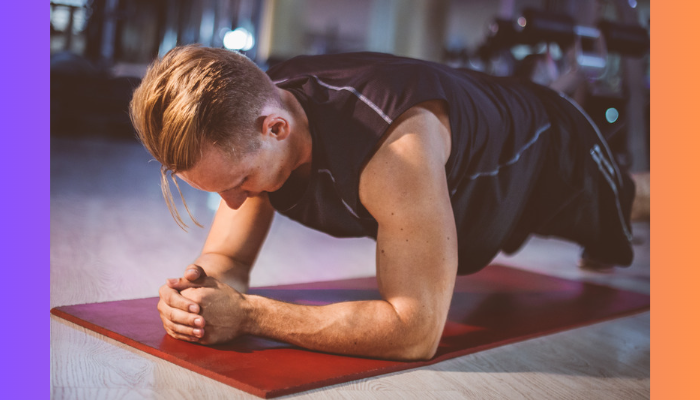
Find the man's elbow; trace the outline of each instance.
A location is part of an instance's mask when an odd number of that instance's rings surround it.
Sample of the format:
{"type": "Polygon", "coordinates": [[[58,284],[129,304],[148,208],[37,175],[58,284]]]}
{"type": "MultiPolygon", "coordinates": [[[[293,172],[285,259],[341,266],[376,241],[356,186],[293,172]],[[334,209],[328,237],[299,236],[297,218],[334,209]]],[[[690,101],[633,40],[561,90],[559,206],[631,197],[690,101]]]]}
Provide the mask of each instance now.
{"type": "Polygon", "coordinates": [[[416,335],[408,335],[413,336],[409,342],[405,344],[398,357],[403,361],[426,361],[432,359],[436,354],[441,337],[444,324],[444,321],[440,326],[421,329],[416,329],[416,335]]]}
{"type": "Polygon", "coordinates": [[[426,345],[418,346],[407,349],[398,357],[398,360],[403,361],[427,361],[433,358],[436,353],[437,349],[437,345],[428,344],[430,345],[426,345]]]}

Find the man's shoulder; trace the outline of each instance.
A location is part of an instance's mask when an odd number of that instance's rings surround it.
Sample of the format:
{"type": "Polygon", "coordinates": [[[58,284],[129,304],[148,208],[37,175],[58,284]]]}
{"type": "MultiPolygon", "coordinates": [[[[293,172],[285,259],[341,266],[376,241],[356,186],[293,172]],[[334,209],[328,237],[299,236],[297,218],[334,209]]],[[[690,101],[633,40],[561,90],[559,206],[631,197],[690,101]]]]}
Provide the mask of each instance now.
{"type": "Polygon", "coordinates": [[[440,100],[431,100],[415,105],[399,116],[391,125],[378,144],[376,150],[369,159],[361,175],[377,176],[377,169],[382,169],[388,163],[381,161],[385,158],[393,158],[402,153],[422,162],[438,164],[444,166],[451,152],[451,134],[447,104],[440,100]],[[420,153],[419,157],[415,156],[420,153]]]}
{"type": "Polygon", "coordinates": [[[420,208],[429,206],[436,199],[448,196],[445,172],[445,165],[449,157],[451,144],[449,126],[449,121],[441,103],[431,101],[418,104],[404,113],[393,123],[376,151],[368,161],[361,173],[358,193],[361,203],[377,221],[381,225],[390,221],[391,210],[401,209],[416,211],[416,207],[420,208]]]}

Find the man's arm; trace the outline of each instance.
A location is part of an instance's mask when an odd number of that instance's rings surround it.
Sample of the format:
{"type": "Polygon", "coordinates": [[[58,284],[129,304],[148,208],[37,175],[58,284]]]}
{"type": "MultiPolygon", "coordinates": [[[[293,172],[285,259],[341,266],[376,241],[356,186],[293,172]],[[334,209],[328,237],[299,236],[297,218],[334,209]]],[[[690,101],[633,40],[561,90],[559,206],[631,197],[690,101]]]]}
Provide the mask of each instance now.
{"type": "Polygon", "coordinates": [[[266,194],[248,199],[238,210],[231,210],[223,200],[217,211],[210,231],[201,254],[186,270],[183,278],[170,280],[159,289],[160,299],[158,309],[167,333],[176,338],[191,341],[197,341],[203,335],[204,321],[198,314],[200,310],[200,305],[181,295],[177,286],[185,281],[194,282],[205,276],[213,277],[242,293],[248,290],[250,271],[268,232],[274,213],[266,194]],[[202,272],[196,266],[202,267],[202,272]]]}
{"type": "Polygon", "coordinates": [[[377,278],[382,300],[346,302],[322,306],[309,306],[289,304],[254,295],[238,296],[221,295],[215,286],[192,289],[185,294],[203,306],[203,319],[214,322],[200,342],[206,344],[229,340],[239,334],[250,334],[263,336],[319,351],[394,359],[428,359],[434,355],[444,326],[453,290],[457,268],[457,243],[455,224],[447,187],[444,166],[449,153],[449,143],[442,140],[445,125],[432,111],[417,106],[403,115],[392,127],[385,141],[362,172],[360,187],[360,197],[363,204],[378,222],[377,253],[377,278]]]}
{"type": "Polygon", "coordinates": [[[274,213],[274,210],[269,201],[267,194],[263,193],[259,196],[250,198],[237,210],[232,210],[222,200],[216,215],[201,254],[193,264],[199,265],[205,270],[207,275],[214,277],[231,286],[240,292],[247,292],[250,272],[268,233],[274,213]]]}

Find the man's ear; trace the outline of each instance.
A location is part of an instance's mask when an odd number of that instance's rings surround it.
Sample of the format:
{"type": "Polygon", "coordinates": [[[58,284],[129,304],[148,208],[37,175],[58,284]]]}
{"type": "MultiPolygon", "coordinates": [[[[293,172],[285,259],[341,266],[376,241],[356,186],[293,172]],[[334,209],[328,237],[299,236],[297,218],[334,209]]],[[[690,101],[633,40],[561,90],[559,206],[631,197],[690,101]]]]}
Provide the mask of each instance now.
{"type": "Polygon", "coordinates": [[[276,113],[272,113],[268,115],[260,118],[263,118],[261,126],[261,133],[263,136],[270,135],[277,140],[285,140],[289,136],[290,132],[290,127],[289,123],[287,119],[276,113]]]}

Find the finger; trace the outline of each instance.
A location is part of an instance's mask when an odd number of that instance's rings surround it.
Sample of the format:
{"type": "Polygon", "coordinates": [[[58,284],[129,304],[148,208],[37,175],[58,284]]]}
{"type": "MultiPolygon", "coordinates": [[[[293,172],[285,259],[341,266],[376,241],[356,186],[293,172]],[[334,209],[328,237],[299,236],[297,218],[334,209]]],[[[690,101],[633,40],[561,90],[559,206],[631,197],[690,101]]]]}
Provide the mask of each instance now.
{"type": "Polygon", "coordinates": [[[194,264],[190,264],[186,269],[184,274],[184,278],[192,282],[199,280],[200,283],[203,279],[207,277],[206,273],[201,266],[194,264]]]}
{"type": "Polygon", "coordinates": [[[186,326],[168,321],[166,324],[169,330],[175,333],[196,338],[198,339],[204,336],[204,329],[200,328],[194,328],[190,326],[186,326]]]}
{"type": "Polygon", "coordinates": [[[169,308],[168,310],[164,310],[163,314],[166,318],[174,323],[191,327],[196,328],[203,328],[205,324],[203,317],[197,314],[187,312],[174,308],[169,308]]]}
{"type": "Polygon", "coordinates": [[[181,291],[190,288],[196,288],[203,287],[200,281],[194,282],[189,280],[185,278],[173,278],[167,280],[167,286],[177,291],[181,291]]]}
{"type": "Polygon", "coordinates": [[[205,333],[203,328],[192,327],[174,323],[163,315],[161,315],[163,326],[168,334],[174,337],[178,335],[184,336],[189,338],[189,340],[198,340],[203,337],[205,333]]]}
{"type": "MultiPolygon", "coordinates": [[[[167,334],[174,338],[188,341],[193,342],[197,342],[200,338],[194,335],[194,329],[191,330],[189,335],[184,329],[180,328],[162,315],[161,314],[161,319],[165,330],[167,334]]],[[[203,336],[204,332],[199,327],[197,334],[203,336]]]]}
{"type": "Polygon", "coordinates": [[[167,330],[166,331],[169,336],[173,337],[173,338],[181,340],[195,343],[199,342],[199,338],[192,336],[185,335],[175,332],[167,330]]]}
{"type": "Polygon", "coordinates": [[[165,303],[165,305],[171,308],[174,308],[196,314],[200,313],[200,306],[195,302],[182,296],[178,291],[168,286],[162,286],[159,292],[161,300],[165,303]]]}

